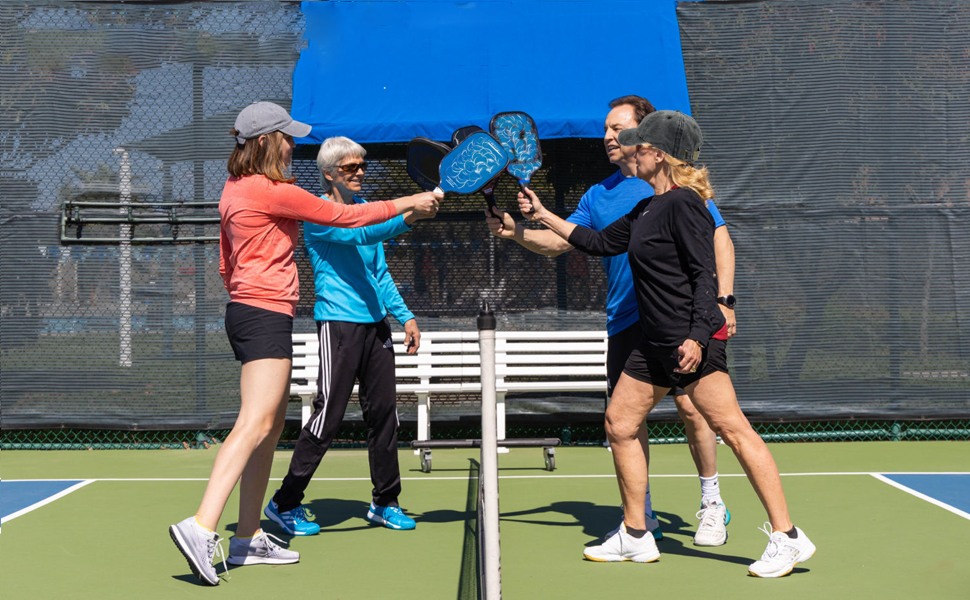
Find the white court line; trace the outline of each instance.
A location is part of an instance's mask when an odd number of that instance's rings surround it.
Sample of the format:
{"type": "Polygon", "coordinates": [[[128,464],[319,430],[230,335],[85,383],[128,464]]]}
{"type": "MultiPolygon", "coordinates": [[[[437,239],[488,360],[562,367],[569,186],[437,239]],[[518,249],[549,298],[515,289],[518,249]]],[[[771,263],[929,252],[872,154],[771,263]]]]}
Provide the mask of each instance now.
{"type": "MultiPolygon", "coordinates": [[[[31,505],[4,517],[0,521],[0,525],[20,516],[30,512],[52,502],[96,481],[93,479],[88,479],[80,482],[70,487],[31,505]]],[[[71,480],[4,480],[9,482],[22,481],[73,481],[71,480]]]]}
{"type": "MultiPolygon", "coordinates": [[[[879,473],[871,473],[873,477],[883,482],[921,499],[964,518],[970,520],[970,514],[957,508],[915,490],[890,479],[879,473]]],[[[903,473],[889,473],[892,474],[905,474],[903,473]]],[[[961,473],[952,473],[955,474],[963,474],[961,473]]]]}
{"type": "MultiPolygon", "coordinates": [[[[882,471],[878,472],[818,472],[780,473],[785,477],[810,476],[876,476],[880,473],[891,475],[970,475],[970,472],[896,472],[882,471]]],[[[615,474],[583,474],[565,475],[544,474],[540,475],[500,475],[499,479],[556,479],[615,478],[615,474]]],[[[209,478],[97,478],[86,480],[88,483],[96,481],[101,482],[206,482],[209,478]]],[[[402,477],[402,481],[468,481],[468,476],[418,476],[416,477],[402,477]]],[[[343,478],[312,478],[313,482],[367,481],[371,481],[370,477],[347,477],[343,478]]],[[[651,474],[649,478],[696,478],[697,474],[651,474]]],[[[47,481],[73,481],[78,479],[6,479],[3,481],[16,482],[47,481]]],[[[718,477],[746,477],[743,473],[726,474],[722,473],[718,477]]],[[[282,478],[271,478],[270,481],[282,481],[282,478]]]]}

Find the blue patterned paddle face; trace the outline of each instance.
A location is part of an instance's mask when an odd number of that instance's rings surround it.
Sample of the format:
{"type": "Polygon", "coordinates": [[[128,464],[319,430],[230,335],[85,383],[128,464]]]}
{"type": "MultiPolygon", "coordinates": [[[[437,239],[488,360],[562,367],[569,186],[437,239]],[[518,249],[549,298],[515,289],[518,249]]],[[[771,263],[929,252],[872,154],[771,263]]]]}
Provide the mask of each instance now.
{"type": "Polygon", "coordinates": [[[490,125],[490,131],[499,141],[511,158],[507,169],[510,174],[518,179],[522,187],[527,187],[533,173],[541,167],[542,158],[537,129],[533,120],[528,114],[520,111],[499,113],[492,118],[490,125]]]}
{"type": "Polygon", "coordinates": [[[487,132],[478,132],[469,136],[442,159],[440,166],[440,189],[445,192],[452,191],[462,194],[471,194],[480,190],[505,168],[508,163],[509,157],[501,145],[487,132]]]}

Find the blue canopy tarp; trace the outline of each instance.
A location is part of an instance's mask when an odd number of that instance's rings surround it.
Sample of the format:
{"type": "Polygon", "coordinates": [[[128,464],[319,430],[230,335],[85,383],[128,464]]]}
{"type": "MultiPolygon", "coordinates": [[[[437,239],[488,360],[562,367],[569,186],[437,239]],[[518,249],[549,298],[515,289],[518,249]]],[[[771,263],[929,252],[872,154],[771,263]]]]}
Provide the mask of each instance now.
{"type": "Polygon", "coordinates": [[[472,124],[487,128],[490,117],[499,111],[522,110],[533,115],[542,138],[601,137],[608,100],[627,94],[645,95],[658,109],[675,109],[690,113],[674,0],[537,1],[533,0],[461,2],[437,0],[413,1],[371,1],[303,2],[308,46],[302,53],[294,73],[292,115],[313,126],[313,133],[302,141],[317,143],[330,136],[345,135],[359,142],[403,142],[419,135],[446,141],[456,128],[472,124]]]}

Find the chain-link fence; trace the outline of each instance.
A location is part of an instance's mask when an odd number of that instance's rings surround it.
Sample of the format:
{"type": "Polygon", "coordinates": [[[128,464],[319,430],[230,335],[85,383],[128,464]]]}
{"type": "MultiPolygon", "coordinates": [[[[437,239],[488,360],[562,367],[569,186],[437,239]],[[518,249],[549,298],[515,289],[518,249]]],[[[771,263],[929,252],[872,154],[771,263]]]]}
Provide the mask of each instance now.
{"type": "MultiPolygon", "coordinates": [[[[970,393],[967,269],[970,239],[970,109],[966,61],[970,14],[960,2],[777,2],[683,4],[679,11],[692,106],[707,139],[702,157],[712,169],[718,201],[736,245],[739,335],[729,345],[729,362],[742,406],[768,439],[967,439],[970,393]]],[[[304,23],[299,3],[237,2],[109,3],[52,1],[0,4],[0,28],[6,61],[0,62],[0,251],[0,413],[3,447],[194,446],[222,436],[238,410],[238,372],[222,326],[226,297],[218,271],[216,210],[232,141],[228,132],[239,109],[257,98],[290,104],[291,74],[302,46],[304,23]]],[[[437,219],[423,222],[385,246],[390,271],[423,330],[473,329],[480,302],[488,298],[503,329],[552,330],[603,329],[606,282],[599,260],[573,251],[550,259],[488,235],[481,196],[448,196],[437,219]]],[[[562,215],[574,209],[585,189],[614,172],[598,139],[543,139],[544,167],[533,177],[532,188],[562,215]]],[[[602,441],[602,397],[562,394],[535,411],[529,395],[508,397],[510,436],[553,433],[578,444],[602,441]]],[[[369,144],[365,199],[382,200],[419,191],[404,170],[404,144],[369,144]]],[[[479,398],[459,395],[435,398],[435,435],[473,433],[479,398]]],[[[303,289],[295,330],[313,332],[310,266],[301,251],[298,258],[303,289]]],[[[313,146],[300,146],[292,168],[302,187],[319,194],[313,146]]],[[[664,402],[652,416],[657,441],[682,438],[672,403],[664,402]]],[[[414,398],[401,396],[402,440],[413,434],[414,398]]],[[[360,441],[359,407],[351,406],[342,440],[360,441]]],[[[505,177],[495,192],[501,206],[512,208],[517,184],[505,177]]]]}

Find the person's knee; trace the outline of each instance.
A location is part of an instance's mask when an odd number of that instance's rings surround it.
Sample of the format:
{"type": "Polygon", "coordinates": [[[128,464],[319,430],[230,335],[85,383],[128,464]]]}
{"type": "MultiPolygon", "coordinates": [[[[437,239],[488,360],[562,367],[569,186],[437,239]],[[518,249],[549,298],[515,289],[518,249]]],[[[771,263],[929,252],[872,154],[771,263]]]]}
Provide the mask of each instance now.
{"type": "Polygon", "coordinates": [[[258,415],[240,419],[235,425],[234,429],[242,433],[249,439],[255,440],[257,444],[271,435],[281,433],[283,426],[283,419],[277,420],[276,416],[271,414],[258,415]]]}
{"type": "Polygon", "coordinates": [[[687,396],[680,397],[676,400],[680,400],[677,404],[678,411],[683,421],[696,427],[707,427],[707,424],[703,416],[689,400],[687,396]]]}
{"type": "Polygon", "coordinates": [[[717,435],[721,437],[725,444],[736,450],[742,447],[750,441],[753,435],[757,439],[757,434],[745,418],[741,417],[721,420],[711,424],[712,428],[717,435]]]}
{"type": "Polygon", "coordinates": [[[639,424],[612,414],[608,410],[605,421],[605,426],[607,434],[611,440],[621,441],[636,440],[640,429],[639,424]]]}

